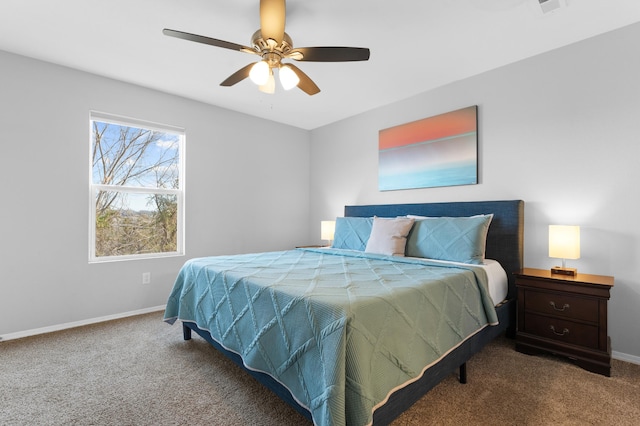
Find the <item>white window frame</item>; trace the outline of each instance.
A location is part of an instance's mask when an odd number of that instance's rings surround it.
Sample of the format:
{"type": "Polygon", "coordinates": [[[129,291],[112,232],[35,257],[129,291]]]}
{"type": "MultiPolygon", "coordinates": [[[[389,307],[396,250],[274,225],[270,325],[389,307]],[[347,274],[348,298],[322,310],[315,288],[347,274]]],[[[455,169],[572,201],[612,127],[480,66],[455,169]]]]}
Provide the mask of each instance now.
{"type": "Polygon", "coordinates": [[[168,257],[183,256],[185,252],[184,229],[185,225],[184,214],[185,198],[184,194],[185,184],[185,156],[186,134],[185,129],[174,126],[152,122],[90,110],[89,125],[89,246],[89,263],[98,263],[168,257]],[[130,186],[93,184],[93,121],[165,132],[179,135],[179,188],[175,189],[154,188],[130,186]],[[177,196],[177,247],[177,251],[113,256],[96,256],[96,206],[95,202],[98,192],[102,190],[136,194],[137,193],[168,194],[177,196]]]}

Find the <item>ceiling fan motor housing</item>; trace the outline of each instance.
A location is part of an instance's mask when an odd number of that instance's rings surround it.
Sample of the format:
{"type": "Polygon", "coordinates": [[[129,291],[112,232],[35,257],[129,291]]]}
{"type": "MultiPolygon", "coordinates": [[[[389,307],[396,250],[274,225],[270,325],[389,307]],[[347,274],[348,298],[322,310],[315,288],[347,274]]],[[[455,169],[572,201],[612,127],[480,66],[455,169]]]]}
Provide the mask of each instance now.
{"type": "Polygon", "coordinates": [[[253,34],[251,42],[253,47],[259,52],[263,55],[274,52],[278,53],[281,57],[286,55],[291,51],[293,47],[293,43],[291,38],[285,31],[282,41],[278,46],[277,41],[270,39],[265,40],[262,36],[260,28],[253,34]]]}

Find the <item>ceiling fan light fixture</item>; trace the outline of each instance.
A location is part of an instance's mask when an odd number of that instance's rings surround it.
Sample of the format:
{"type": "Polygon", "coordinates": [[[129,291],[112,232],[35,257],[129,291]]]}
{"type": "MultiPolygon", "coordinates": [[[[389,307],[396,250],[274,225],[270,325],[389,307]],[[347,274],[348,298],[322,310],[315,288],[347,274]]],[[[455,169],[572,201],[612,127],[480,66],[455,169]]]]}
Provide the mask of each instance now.
{"type": "MultiPolygon", "coordinates": [[[[274,93],[275,89],[273,70],[276,67],[283,87],[287,90],[297,86],[302,91],[311,96],[320,92],[319,88],[308,75],[292,63],[282,64],[282,59],[291,59],[296,61],[319,62],[340,62],[363,61],[369,60],[370,54],[369,49],[357,47],[325,46],[294,48],[291,37],[285,32],[286,10],[286,0],[260,0],[260,27],[253,35],[251,39],[251,47],[243,45],[200,35],[165,28],[162,33],[169,36],[222,48],[260,56],[262,59],[258,62],[245,65],[219,84],[225,87],[232,86],[249,77],[263,92],[274,93]]],[[[565,2],[571,0],[530,0],[542,3],[553,2],[565,2]]]]}
{"type": "Polygon", "coordinates": [[[252,81],[256,84],[260,86],[267,84],[268,81],[271,74],[269,64],[265,61],[260,61],[254,64],[250,71],[249,76],[252,81]]]}
{"type": "Polygon", "coordinates": [[[292,68],[285,64],[280,67],[279,72],[279,78],[282,85],[285,90],[289,90],[297,86],[300,81],[298,75],[294,72],[292,68]]]}
{"type": "Polygon", "coordinates": [[[275,80],[273,74],[273,73],[270,69],[269,72],[267,80],[264,85],[259,85],[259,90],[264,93],[270,94],[274,94],[275,92],[275,80]]]}

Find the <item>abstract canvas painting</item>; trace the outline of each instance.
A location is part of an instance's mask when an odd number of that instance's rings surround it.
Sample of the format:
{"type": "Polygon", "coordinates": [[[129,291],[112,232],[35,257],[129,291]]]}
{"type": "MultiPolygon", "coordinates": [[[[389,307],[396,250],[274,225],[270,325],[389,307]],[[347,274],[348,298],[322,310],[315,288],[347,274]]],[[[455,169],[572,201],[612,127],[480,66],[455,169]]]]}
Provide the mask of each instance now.
{"type": "Polygon", "coordinates": [[[379,134],[379,191],[462,185],[477,184],[478,180],[477,149],[477,105],[381,130],[379,134]]]}

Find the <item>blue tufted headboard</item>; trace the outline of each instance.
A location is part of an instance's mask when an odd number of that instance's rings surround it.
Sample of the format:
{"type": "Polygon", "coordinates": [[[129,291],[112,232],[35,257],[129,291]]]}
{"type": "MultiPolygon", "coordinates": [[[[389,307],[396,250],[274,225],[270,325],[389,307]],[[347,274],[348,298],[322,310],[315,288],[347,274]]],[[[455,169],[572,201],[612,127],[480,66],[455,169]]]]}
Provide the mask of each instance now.
{"type": "Polygon", "coordinates": [[[497,201],[449,202],[435,203],[397,204],[345,206],[345,216],[358,217],[369,217],[373,216],[388,217],[404,216],[408,214],[426,216],[448,216],[453,217],[468,216],[493,213],[494,216],[488,231],[486,247],[486,257],[499,261],[507,273],[509,284],[508,299],[515,298],[515,278],[513,274],[523,268],[524,214],[524,200],[504,200],[497,201]]]}

